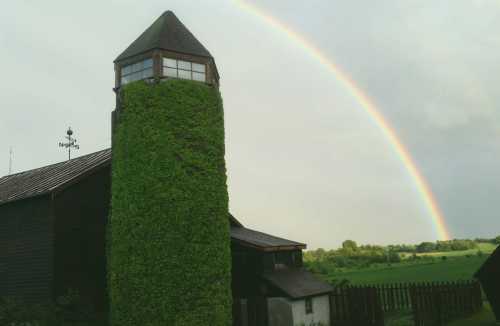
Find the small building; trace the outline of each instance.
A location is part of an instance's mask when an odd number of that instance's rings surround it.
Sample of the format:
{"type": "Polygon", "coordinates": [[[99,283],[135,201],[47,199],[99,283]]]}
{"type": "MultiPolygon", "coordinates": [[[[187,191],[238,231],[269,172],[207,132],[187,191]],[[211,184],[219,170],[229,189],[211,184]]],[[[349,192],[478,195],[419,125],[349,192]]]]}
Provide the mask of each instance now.
{"type": "Polygon", "coordinates": [[[491,255],[474,275],[479,281],[496,317],[497,321],[500,322],[500,245],[491,255]]]}
{"type": "Polygon", "coordinates": [[[319,280],[303,268],[302,250],[306,248],[304,244],[280,238],[241,227],[231,227],[232,251],[233,304],[235,309],[233,314],[235,325],[265,325],[272,326],[305,325],[314,325],[320,322],[324,325],[330,325],[330,301],[329,293],[334,289],[327,283],[319,280]]]}
{"type": "MultiPolygon", "coordinates": [[[[17,297],[30,302],[52,300],[75,289],[84,300],[102,313],[108,312],[106,285],[106,232],[110,210],[111,194],[111,148],[67,161],[0,178],[0,297],[17,297]]],[[[307,245],[246,228],[229,213],[230,226],[232,271],[233,317],[235,326],[291,326],[318,323],[329,326],[329,294],[332,288],[303,269],[302,251],[307,245]]],[[[167,81],[172,78],[187,79],[219,87],[219,75],[213,57],[172,12],[167,11],[159,18],[115,60],[115,87],[118,109],[120,100],[120,90],[123,85],[138,80],[150,82],[167,81]]],[[[120,111],[115,109],[112,120],[119,119],[120,111]]]]}

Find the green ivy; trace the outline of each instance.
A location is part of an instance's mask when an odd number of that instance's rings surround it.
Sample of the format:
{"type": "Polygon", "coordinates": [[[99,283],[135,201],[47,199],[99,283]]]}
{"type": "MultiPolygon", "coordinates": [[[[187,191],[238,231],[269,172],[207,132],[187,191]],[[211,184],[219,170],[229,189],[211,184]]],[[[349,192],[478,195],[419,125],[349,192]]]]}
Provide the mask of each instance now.
{"type": "Polygon", "coordinates": [[[141,81],[126,85],[122,91],[122,107],[113,136],[112,209],[109,233],[110,241],[108,264],[111,326],[159,325],[180,326],[231,326],[231,262],[228,214],[228,195],[226,181],[223,108],[221,96],[216,88],[198,82],[179,80],[169,80],[165,82],[150,84],[141,81]]]}

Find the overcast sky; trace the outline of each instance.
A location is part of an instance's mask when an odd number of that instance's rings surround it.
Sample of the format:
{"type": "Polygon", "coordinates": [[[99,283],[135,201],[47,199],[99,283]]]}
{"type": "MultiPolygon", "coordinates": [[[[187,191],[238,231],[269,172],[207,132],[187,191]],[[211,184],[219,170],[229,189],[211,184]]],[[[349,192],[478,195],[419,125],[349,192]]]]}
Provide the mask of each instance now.
{"type": "MultiPolygon", "coordinates": [[[[438,235],[423,201],[407,171],[379,128],[335,76],[306,51],[262,19],[243,10],[232,1],[96,1],[17,1],[4,3],[0,12],[0,144],[0,175],[8,174],[9,148],[14,150],[14,173],[64,160],[67,154],[57,146],[69,125],[73,128],[81,146],[78,156],[110,147],[110,114],[114,107],[114,74],[112,61],[165,10],[172,10],[214,56],[221,75],[221,91],[225,102],[227,163],[231,211],[248,227],[308,243],[310,248],[333,248],[348,238],[363,243],[409,243],[437,239],[438,235]]],[[[378,1],[286,0],[249,1],[303,36],[339,65],[372,100],[400,136],[431,188],[442,210],[452,237],[490,237],[500,234],[500,3],[496,0],[382,0],[378,1]]]]}

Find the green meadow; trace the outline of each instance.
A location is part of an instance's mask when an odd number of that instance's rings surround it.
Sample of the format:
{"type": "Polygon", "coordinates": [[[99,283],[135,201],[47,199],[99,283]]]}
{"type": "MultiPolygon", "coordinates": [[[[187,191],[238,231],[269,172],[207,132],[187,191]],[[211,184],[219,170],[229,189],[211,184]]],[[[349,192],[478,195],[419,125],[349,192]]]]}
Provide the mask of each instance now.
{"type": "Polygon", "coordinates": [[[421,259],[410,259],[411,253],[401,253],[402,262],[386,264],[375,264],[366,267],[340,268],[334,269],[320,275],[324,278],[332,282],[345,280],[352,284],[360,285],[365,284],[415,283],[418,282],[433,282],[467,280],[473,278],[473,274],[477,271],[497,245],[489,243],[479,243],[477,248],[463,251],[439,252],[426,253],[416,254],[421,259]]]}
{"type": "Polygon", "coordinates": [[[496,244],[488,243],[478,243],[477,248],[468,250],[461,251],[441,252],[440,252],[421,253],[417,255],[424,257],[426,256],[433,257],[438,257],[445,256],[449,257],[460,256],[475,255],[479,251],[480,251],[488,255],[489,254],[493,252],[496,248],[497,246],[496,244]]]}
{"type": "MultiPolygon", "coordinates": [[[[446,326],[492,326],[499,325],[499,323],[496,323],[494,315],[489,304],[485,302],[483,309],[479,312],[470,317],[454,321],[446,324],[446,326]]],[[[406,311],[386,316],[385,326],[414,326],[414,323],[412,314],[410,311],[406,311]]]]}
{"type": "Polygon", "coordinates": [[[495,321],[495,317],[493,313],[489,304],[485,302],[484,308],[478,313],[466,319],[458,320],[448,324],[447,326],[489,326],[500,325],[495,321]]]}
{"type": "Polygon", "coordinates": [[[329,280],[331,278],[338,280],[347,280],[352,284],[382,284],[391,283],[426,282],[447,281],[466,280],[471,279],[473,275],[487,258],[487,254],[482,256],[458,256],[450,257],[445,260],[437,259],[434,261],[428,262],[408,263],[404,262],[390,265],[391,266],[377,266],[337,272],[332,275],[328,275],[329,280]]]}

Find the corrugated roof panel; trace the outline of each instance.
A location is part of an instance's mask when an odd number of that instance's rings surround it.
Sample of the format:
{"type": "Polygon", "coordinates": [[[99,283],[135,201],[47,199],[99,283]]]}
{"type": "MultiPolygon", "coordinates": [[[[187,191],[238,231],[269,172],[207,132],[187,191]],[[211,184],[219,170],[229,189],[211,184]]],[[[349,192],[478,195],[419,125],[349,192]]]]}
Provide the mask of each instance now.
{"type": "Polygon", "coordinates": [[[49,193],[83,174],[101,165],[110,163],[111,159],[111,149],[105,150],[93,153],[70,160],[31,170],[14,174],[0,178],[0,205],[5,203],[49,193]]]}

